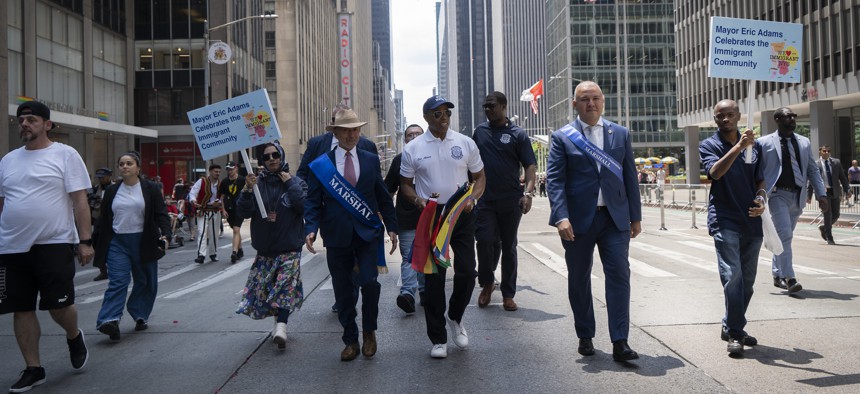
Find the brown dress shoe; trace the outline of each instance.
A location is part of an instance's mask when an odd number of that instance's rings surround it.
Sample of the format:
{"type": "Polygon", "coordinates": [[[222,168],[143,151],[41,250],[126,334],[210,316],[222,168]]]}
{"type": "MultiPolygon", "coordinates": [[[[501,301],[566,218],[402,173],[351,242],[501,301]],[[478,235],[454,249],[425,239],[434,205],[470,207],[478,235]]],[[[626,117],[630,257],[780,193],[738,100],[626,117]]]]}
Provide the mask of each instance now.
{"type": "Polygon", "coordinates": [[[377,343],[375,333],[375,331],[371,331],[369,332],[363,332],[363,338],[362,353],[365,357],[370,358],[374,356],[377,350],[377,343]]]}
{"type": "Polygon", "coordinates": [[[482,308],[486,307],[490,302],[492,293],[495,289],[495,283],[485,286],[484,286],[478,298],[478,307],[482,308]]]}
{"type": "Polygon", "coordinates": [[[347,345],[341,353],[341,361],[350,361],[354,360],[357,356],[359,352],[359,345],[358,342],[347,345]]]}
{"type": "Polygon", "coordinates": [[[503,306],[504,310],[509,311],[515,311],[518,309],[518,305],[516,303],[513,299],[513,298],[504,297],[503,300],[503,306]]]}

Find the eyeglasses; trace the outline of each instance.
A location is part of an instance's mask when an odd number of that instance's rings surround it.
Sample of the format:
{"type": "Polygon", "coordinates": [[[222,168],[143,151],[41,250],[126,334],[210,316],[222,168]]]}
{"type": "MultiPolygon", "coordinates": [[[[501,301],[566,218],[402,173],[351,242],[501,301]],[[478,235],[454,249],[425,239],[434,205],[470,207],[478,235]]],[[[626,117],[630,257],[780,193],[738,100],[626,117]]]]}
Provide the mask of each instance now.
{"type": "Polygon", "coordinates": [[[450,118],[452,114],[452,112],[451,110],[448,110],[444,111],[436,111],[432,113],[435,119],[440,119],[444,113],[445,116],[450,118]]]}
{"type": "Polygon", "coordinates": [[[781,117],[779,118],[783,119],[793,119],[797,118],[797,115],[795,114],[787,114],[779,116],[781,117]]]}
{"type": "Polygon", "coordinates": [[[278,152],[274,152],[267,154],[263,154],[262,157],[263,161],[267,161],[281,158],[281,154],[278,152]]]}

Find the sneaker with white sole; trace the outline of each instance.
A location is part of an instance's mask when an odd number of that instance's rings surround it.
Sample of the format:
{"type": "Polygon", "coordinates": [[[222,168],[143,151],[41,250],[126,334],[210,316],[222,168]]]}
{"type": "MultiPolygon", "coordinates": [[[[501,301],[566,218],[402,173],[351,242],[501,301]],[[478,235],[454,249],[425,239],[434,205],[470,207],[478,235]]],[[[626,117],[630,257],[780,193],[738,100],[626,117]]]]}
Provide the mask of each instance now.
{"type": "Polygon", "coordinates": [[[278,322],[275,326],[275,329],[273,337],[273,342],[276,343],[279,349],[284,349],[286,345],[287,334],[286,323],[282,323],[278,322]]]}
{"type": "Polygon", "coordinates": [[[433,358],[446,358],[447,356],[447,344],[434,344],[429,355],[433,358]]]}
{"type": "Polygon", "coordinates": [[[26,392],[39,385],[45,383],[46,379],[46,374],[44,368],[40,367],[28,367],[21,372],[19,380],[11,386],[9,393],[21,393],[26,392]]]}
{"type": "Polygon", "coordinates": [[[448,319],[448,325],[451,337],[454,344],[461,348],[465,349],[468,345],[468,335],[463,325],[449,318],[448,319]]]}
{"type": "Polygon", "coordinates": [[[79,334],[74,340],[67,340],[67,344],[69,349],[71,363],[74,369],[78,370],[84,367],[88,360],[88,350],[85,341],[85,336],[83,331],[79,328],[79,334]]]}

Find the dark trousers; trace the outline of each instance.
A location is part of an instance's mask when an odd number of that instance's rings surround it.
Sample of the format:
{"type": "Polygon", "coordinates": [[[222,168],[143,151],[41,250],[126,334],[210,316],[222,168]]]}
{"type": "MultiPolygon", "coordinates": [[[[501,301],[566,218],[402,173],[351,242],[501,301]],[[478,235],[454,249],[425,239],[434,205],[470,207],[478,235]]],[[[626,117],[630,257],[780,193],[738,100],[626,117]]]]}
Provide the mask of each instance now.
{"type": "Polygon", "coordinates": [[[362,329],[366,332],[377,330],[378,306],[381,288],[377,280],[378,273],[377,264],[378,243],[365,241],[354,233],[352,243],[349,247],[336,248],[327,246],[327,263],[332,279],[332,283],[338,308],[338,318],[344,329],[343,342],[347,345],[358,342],[358,327],[356,323],[357,312],[356,308],[357,300],[357,294],[354,290],[353,275],[355,265],[358,265],[359,270],[355,280],[361,292],[362,300],[362,329]]]}
{"type": "MultiPolygon", "coordinates": [[[[471,299],[475,284],[475,243],[474,239],[475,225],[475,215],[474,211],[470,213],[462,213],[457,222],[450,238],[450,247],[454,255],[452,264],[454,271],[453,291],[448,304],[448,317],[454,321],[461,322],[466,308],[471,299]]],[[[425,275],[425,315],[428,336],[433,344],[442,344],[447,343],[447,336],[445,314],[446,309],[445,292],[445,283],[447,269],[439,267],[438,273],[425,275]]]]}
{"type": "Polygon", "coordinates": [[[829,208],[828,211],[822,214],[825,233],[825,237],[831,240],[833,239],[832,232],[832,225],[840,218],[840,209],[841,199],[836,197],[835,196],[832,188],[827,190],[827,199],[829,208]]]}
{"type": "Polygon", "coordinates": [[[605,277],[605,288],[609,329],[611,341],[627,339],[629,330],[630,274],[628,255],[630,236],[629,230],[619,231],[606,209],[597,212],[590,230],[585,233],[575,233],[574,241],[562,241],[565,251],[565,258],[568,270],[568,294],[575,321],[575,328],[578,338],[593,338],[595,334],[595,323],[591,285],[591,274],[593,262],[593,250],[597,245],[605,277]]]}
{"type": "Polygon", "coordinates": [[[481,287],[492,285],[495,279],[494,274],[499,262],[500,254],[502,267],[501,278],[501,292],[503,297],[514,298],[516,291],[517,268],[518,264],[517,253],[517,233],[522,215],[522,211],[518,199],[512,199],[489,201],[481,201],[477,208],[476,228],[475,235],[477,246],[478,268],[478,279],[481,287]]]}

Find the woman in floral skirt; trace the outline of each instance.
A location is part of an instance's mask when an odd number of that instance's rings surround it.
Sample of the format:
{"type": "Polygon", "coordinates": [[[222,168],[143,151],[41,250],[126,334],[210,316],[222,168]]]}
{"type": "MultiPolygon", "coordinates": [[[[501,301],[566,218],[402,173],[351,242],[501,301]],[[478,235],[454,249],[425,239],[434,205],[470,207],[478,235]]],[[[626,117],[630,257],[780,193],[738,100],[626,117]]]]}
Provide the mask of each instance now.
{"type": "Polygon", "coordinates": [[[247,315],[253,319],[263,319],[269,316],[275,317],[275,327],[272,340],[282,349],[286,347],[286,324],[291,313],[300,308],[303,301],[303,292],[300,272],[301,248],[303,244],[303,213],[304,201],[307,195],[307,185],[303,180],[290,174],[288,165],[284,159],[284,153],[280,145],[270,143],[265,145],[261,161],[263,169],[260,175],[249,174],[246,178],[246,184],[236,203],[237,213],[244,218],[250,218],[252,245],[258,254],[253,262],[237,313],[247,315]],[[253,193],[255,183],[259,188],[264,207],[259,206],[253,193]]]}

